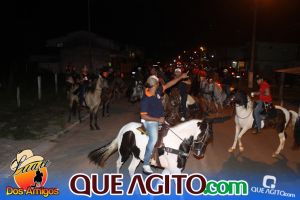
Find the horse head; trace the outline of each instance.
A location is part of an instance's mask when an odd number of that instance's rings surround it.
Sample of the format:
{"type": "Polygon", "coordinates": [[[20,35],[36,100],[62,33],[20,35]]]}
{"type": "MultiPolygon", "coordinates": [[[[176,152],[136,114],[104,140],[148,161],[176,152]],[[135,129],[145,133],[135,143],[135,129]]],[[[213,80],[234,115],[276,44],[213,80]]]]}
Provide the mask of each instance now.
{"type": "Polygon", "coordinates": [[[213,137],[212,122],[207,120],[203,120],[199,122],[198,121],[197,126],[199,127],[200,133],[194,138],[196,138],[193,142],[193,153],[196,158],[203,158],[206,150],[206,148],[210,141],[212,141],[213,137]]]}
{"type": "Polygon", "coordinates": [[[180,93],[178,89],[179,88],[173,88],[170,92],[169,97],[169,101],[171,105],[171,106],[176,107],[174,106],[179,106],[180,104],[181,98],[180,93]]]}
{"type": "Polygon", "coordinates": [[[144,89],[143,85],[141,81],[135,81],[134,87],[132,88],[132,92],[130,96],[130,101],[133,103],[137,101],[137,100],[141,100],[144,94],[144,89]]]}
{"type": "Polygon", "coordinates": [[[232,90],[228,103],[231,104],[237,105],[240,106],[244,106],[247,110],[248,98],[247,94],[243,91],[238,90],[234,90],[233,92],[232,90]]]}

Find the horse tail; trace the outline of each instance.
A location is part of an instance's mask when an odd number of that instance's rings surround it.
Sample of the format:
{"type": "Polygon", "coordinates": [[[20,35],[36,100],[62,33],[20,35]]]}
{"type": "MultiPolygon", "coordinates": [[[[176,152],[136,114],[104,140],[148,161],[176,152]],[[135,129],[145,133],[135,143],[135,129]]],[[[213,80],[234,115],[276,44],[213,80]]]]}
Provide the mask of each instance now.
{"type": "Polygon", "coordinates": [[[89,158],[91,162],[95,163],[95,164],[100,166],[103,167],[105,162],[111,155],[117,151],[118,145],[118,137],[116,137],[113,141],[97,149],[96,149],[89,153],[88,158],[89,158]]]}
{"type": "Polygon", "coordinates": [[[300,147],[300,117],[295,111],[289,110],[290,113],[292,117],[292,126],[294,130],[294,146],[297,147],[295,148],[300,147]]]}

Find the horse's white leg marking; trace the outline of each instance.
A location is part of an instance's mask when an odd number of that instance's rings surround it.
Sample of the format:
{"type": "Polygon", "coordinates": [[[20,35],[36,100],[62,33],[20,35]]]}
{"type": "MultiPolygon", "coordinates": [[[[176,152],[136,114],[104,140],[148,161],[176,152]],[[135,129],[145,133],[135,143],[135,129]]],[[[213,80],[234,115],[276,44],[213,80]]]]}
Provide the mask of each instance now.
{"type": "Polygon", "coordinates": [[[234,149],[235,151],[236,146],[239,133],[241,129],[239,125],[236,125],[236,129],[235,133],[234,142],[232,146],[232,148],[231,146],[228,150],[228,152],[233,152],[234,149]]]}
{"type": "Polygon", "coordinates": [[[118,174],[120,170],[120,169],[123,164],[121,160],[122,158],[121,154],[119,152],[119,156],[116,162],[117,172],[118,174]]]}
{"type": "Polygon", "coordinates": [[[177,166],[178,162],[177,164],[177,155],[175,154],[168,154],[170,155],[166,156],[166,159],[168,164],[166,168],[164,169],[167,169],[170,173],[171,174],[181,174],[181,168],[180,170],[177,166]]]}
{"type": "Polygon", "coordinates": [[[244,148],[241,141],[242,136],[246,133],[246,131],[250,129],[249,127],[246,127],[242,128],[242,129],[238,136],[239,148],[239,149],[241,152],[244,151],[244,148]]]}
{"type": "Polygon", "coordinates": [[[132,177],[133,177],[135,171],[140,162],[140,159],[139,159],[134,156],[133,155],[132,160],[128,168],[128,170],[131,178],[132,177]]]}
{"type": "Polygon", "coordinates": [[[278,136],[279,136],[280,143],[275,153],[273,153],[272,157],[276,157],[278,154],[279,156],[279,154],[284,147],[285,139],[285,137],[284,132],[280,132],[278,136]]]}

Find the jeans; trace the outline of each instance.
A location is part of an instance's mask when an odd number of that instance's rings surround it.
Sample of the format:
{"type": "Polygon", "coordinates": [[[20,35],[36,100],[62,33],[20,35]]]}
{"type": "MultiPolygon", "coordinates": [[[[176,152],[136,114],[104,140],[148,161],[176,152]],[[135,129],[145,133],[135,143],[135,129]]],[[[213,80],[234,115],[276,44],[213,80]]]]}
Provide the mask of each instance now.
{"type": "Polygon", "coordinates": [[[263,101],[260,100],[256,102],[257,104],[254,110],[254,114],[255,122],[257,129],[261,129],[261,119],[262,121],[261,113],[263,110],[263,105],[264,105],[263,101]]]}
{"type": "Polygon", "coordinates": [[[80,85],[79,90],[79,104],[82,105],[83,105],[84,100],[84,96],[86,88],[84,85],[80,85]]]}
{"type": "Polygon", "coordinates": [[[227,99],[230,95],[230,85],[224,85],[224,89],[225,93],[227,95],[227,99]]]}
{"type": "Polygon", "coordinates": [[[149,165],[149,164],[153,150],[158,138],[158,122],[150,121],[147,121],[143,122],[143,124],[145,127],[149,137],[148,145],[147,143],[144,159],[144,165],[149,165]]]}
{"type": "Polygon", "coordinates": [[[187,110],[186,106],[187,98],[187,94],[181,94],[181,95],[180,110],[182,114],[182,117],[186,118],[186,114],[187,110]]]}

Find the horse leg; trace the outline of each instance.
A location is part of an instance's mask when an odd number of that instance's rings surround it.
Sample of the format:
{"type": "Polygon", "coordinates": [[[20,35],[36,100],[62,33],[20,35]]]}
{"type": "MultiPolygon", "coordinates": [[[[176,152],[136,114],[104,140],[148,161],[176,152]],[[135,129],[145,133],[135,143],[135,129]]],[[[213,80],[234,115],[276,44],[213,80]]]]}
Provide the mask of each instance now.
{"type": "Polygon", "coordinates": [[[242,136],[246,133],[246,131],[250,129],[250,127],[244,127],[241,131],[238,136],[239,148],[240,152],[243,152],[244,150],[244,148],[241,141],[242,136]]]}
{"type": "Polygon", "coordinates": [[[285,140],[286,139],[285,136],[284,132],[282,132],[278,134],[280,141],[280,143],[275,153],[272,154],[272,157],[277,157],[280,153],[283,148],[284,148],[285,140]]]}
{"type": "Polygon", "coordinates": [[[102,116],[104,119],[105,115],[105,102],[103,102],[102,107],[102,116]]]}
{"type": "Polygon", "coordinates": [[[95,119],[94,124],[96,128],[96,130],[99,130],[100,129],[98,125],[98,116],[97,112],[98,113],[96,108],[96,111],[93,112],[94,118],[95,119]]]}
{"type": "Polygon", "coordinates": [[[107,117],[111,116],[110,115],[109,111],[110,105],[110,101],[109,103],[108,101],[106,110],[107,114],[107,117]]]}
{"type": "Polygon", "coordinates": [[[69,109],[69,111],[68,122],[71,122],[72,108],[71,106],[69,109]]]}
{"type": "Polygon", "coordinates": [[[233,150],[235,150],[238,138],[239,133],[241,129],[240,126],[236,125],[236,129],[235,133],[234,142],[232,146],[232,148],[231,146],[228,150],[228,152],[233,152],[233,150]]]}
{"type": "Polygon", "coordinates": [[[123,165],[122,158],[121,154],[119,152],[119,156],[117,161],[116,162],[117,173],[119,174],[121,166],[123,165]]]}
{"type": "Polygon", "coordinates": [[[94,115],[92,110],[90,110],[90,130],[94,130],[94,128],[92,124],[93,120],[93,115],[94,115]]]}
{"type": "Polygon", "coordinates": [[[214,101],[214,105],[218,116],[219,113],[218,111],[219,109],[218,102],[216,101],[214,101]]]}
{"type": "Polygon", "coordinates": [[[133,177],[136,169],[140,162],[140,159],[136,158],[133,154],[132,160],[128,168],[129,174],[131,178],[133,177]]]}
{"type": "Polygon", "coordinates": [[[82,122],[81,115],[81,109],[79,104],[77,104],[78,118],[79,122],[81,123],[82,122]]]}

